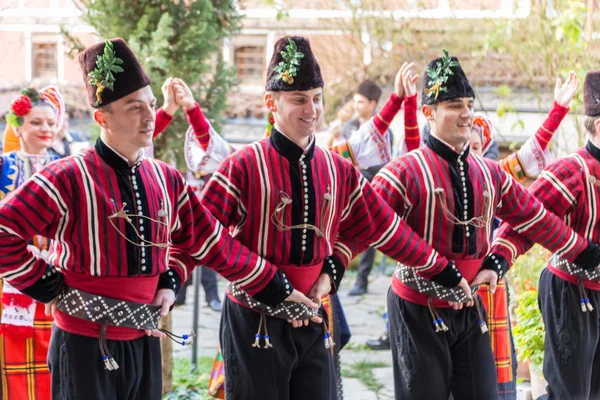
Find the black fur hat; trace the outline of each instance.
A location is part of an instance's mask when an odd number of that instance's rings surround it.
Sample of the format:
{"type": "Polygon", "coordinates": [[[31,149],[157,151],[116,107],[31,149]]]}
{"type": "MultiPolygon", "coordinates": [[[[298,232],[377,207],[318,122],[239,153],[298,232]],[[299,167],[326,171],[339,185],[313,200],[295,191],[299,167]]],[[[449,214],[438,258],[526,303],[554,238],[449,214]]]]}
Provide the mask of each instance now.
{"type": "Polygon", "coordinates": [[[593,71],[586,74],[584,82],[584,86],[583,90],[584,96],[584,113],[586,116],[590,116],[594,117],[600,115],[600,71],[593,71]]]}
{"type": "Polygon", "coordinates": [[[297,36],[292,37],[283,37],[276,42],[274,52],[268,68],[267,74],[266,91],[305,91],[325,86],[324,85],[319,65],[311,49],[308,39],[297,36]]]}
{"type": "Polygon", "coordinates": [[[81,67],[90,105],[96,107],[107,105],[144,87],[151,84],[151,79],[147,76],[137,58],[124,40],[120,38],[115,38],[87,47],[79,56],[79,62],[81,67]]]}
{"type": "Polygon", "coordinates": [[[475,97],[474,91],[469,82],[456,57],[450,57],[444,49],[444,56],[431,61],[425,71],[422,98],[422,104],[432,104],[453,99],[467,97],[475,97]]]}

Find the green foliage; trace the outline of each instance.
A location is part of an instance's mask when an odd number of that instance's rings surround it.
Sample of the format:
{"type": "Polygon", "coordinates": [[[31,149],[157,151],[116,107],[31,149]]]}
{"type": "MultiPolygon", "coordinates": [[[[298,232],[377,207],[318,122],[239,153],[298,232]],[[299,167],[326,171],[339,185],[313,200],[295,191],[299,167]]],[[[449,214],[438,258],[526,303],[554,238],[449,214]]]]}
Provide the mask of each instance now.
{"type": "Polygon", "coordinates": [[[14,127],[21,127],[24,121],[24,118],[18,116],[11,111],[6,114],[5,118],[8,125],[10,125],[14,127]]]}
{"type": "Polygon", "coordinates": [[[164,395],[162,400],[199,400],[207,398],[208,383],[212,367],[213,359],[209,357],[201,357],[198,361],[197,368],[194,369],[189,357],[179,357],[174,359],[173,372],[173,382],[174,390],[164,395]]]}
{"type": "Polygon", "coordinates": [[[123,65],[123,60],[117,57],[114,51],[112,42],[106,39],[103,56],[97,55],[96,67],[93,71],[89,73],[90,79],[89,84],[96,85],[97,81],[109,89],[114,91],[114,85],[115,79],[114,74],[123,72],[123,68],[118,65],[123,65]]]}
{"type": "MultiPolygon", "coordinates": [[[[235,0],[181,0],[177,1],[137,0],[126,1],[116,0],[83,0],[84,5],[87,9],[84,19],[96,29],[100,36],[106,38],[123,37],[132,48],[152,81],[152,88],[160,106],[163,101],[161,86],[168,77],[177,77],[183,79],[191,88],[195,98],[201,105],[205,114],[217,132],[222,124],[220,118],[226,106],[226,93],[236,83],[233,69],[226,65],[222,58],[221,47],[223,39],[237,32],[240,26],[240,16],[235,6],[235,0]]],[[[183,145],[185,132],[188,126],[184,112],[180,110],[164,133],[155,140],[155,155],[162,159],[170,149],[176,153],[178,165],[183,166],[183,145]]],[[[81,49],[81,43],[66,34],[67,47],[73,50],[81,49]]]]}
{"type": "Polygon", "coordinates": [[[515,312],[516,322],[513,332],[518,359],[522,361],[530,360],[533,371],[541,373],[543,361],[545,328],[542,319],[538,304],[538,283],[541,272],[546,266],[549,255],[548,251],[536,244],[530,251],[517,259],[507,277],[517,294],[515,312]]]}
{"type": "Polygon", "coordinates": [[[443,55],[440,62],[436,62],[435,68],[427,67],[426,72],[429,78],[430,89],[438,84],[438,88],[435,90],[430,90],[427,94],[432,97],[435,93],[435,98],[437,99],[439,91],[446,92],[447,88],[443,86],[447,81],[450,76],[454,74],[451,68],[459,65],[458,61],[452,61],[447,50],[443,49],[443,55]]]}
{"type": "Polygon", "coordinates": [[[361,343],[350,341],[344,348],[345,351],[370,352],[374,351],[365,344],[367,343],[361,343]]]}
{"type": "Polygon", "coordinates": [[[37,105],[37,104],[40,100],[40,95],[37,89],[33,88],[28,88],[21,90],[21,94],[28,97],[30,100],[33,106],[37,105]]]}
{"type": "Polygon", "coordinates": [[[383,387],[383,385],[377,382],[374,377],[372,370],[376,368],[388,367],[388,364],[381,362],[371,362],[364,360],[342,368],[342,376],[348,378],[354,378],[358,379],[371,391],[378,393],[383,387]]]}
{"type": "Polygon", "coordinates": [[[492,89],[494,93],[498,95],[503,98],[509,98],[512,92],[512,90],[508,85],[504,84],[505,85],[498,86],[492,89]]]}
{"type": "Polygon", "coordinates": [[[95,144],[96,140],[100,137],[101,132],[100,127],[97,123],[93,122],[92,122],[88,125],[88,129],[90,136],[90,142],[95,144]]]}
{"type": "MultiPolygon", "coordinates": [[[[496,112],[499,118],[507,118],[509,113],[516,113],[517,119],[511,126],[511,131],[515,131],[518,127],[524,132],[525,126],[524,121],[520,117],[519,113],[515,111],[513,106],[510,102],[511,97],[512,93],[512,89],[508,85],[504,84],[497,87],[493,88],[494,93],[495,93],[503,99],[498,105],[496,109],[496,112]]],[[[517,151],[524,143],[518,142],[512,142],[509,147],[511,151],[517,151]]]]}
{"type": "Polygon", "coordinates": [[[110,90],[114,90],[115,77],[113,75],[124,71],[122,67],[119,66],[123,64],[123,60],[117,57],[114,51],[112,42],[106,40],[103,54],[102,56],[98,55],[96,62],[96,68],[91,72],[89,74],[90,79],[88,83],[97,87],[97,99],[94,106],[101,104],[101,100],[100,95],[104,88],[108,88],[110,90]]]}
{"type": "Polygon", "coordinates": [[[296,43],[290,38],[288,38],[288,44],[282,52],[281,50],[281,55],[285,61],[282,61],[276,66],[274,70],[280,74],[279,79],[282,79],[287,82],[288,80],[284,77],[287,75],[293,77],[297,76],[298,68],[300,64],[301,59],[304,58],[304,54],[298,51],[296,43]]]}
{"type": "MultiPolygon", "coordinates": [[[[570,70],[575,71],[581,82],[588,71],[597,69],[599,54],[585,35],[586,8],[584,0],[574,0],[567,2],[556,2],[542,1],[532,3],[531,13],[525,18],[498,19],[490,22],[493,26],[484,43],[483,49],[485,53],[493,52],[510,57],[518,71],[521,84],[531,90],[536,95],[539,109],[547,109],[549,104],[542,104],[542,93],[552,90],[555,78],[559,76],[564,80],[570,70]]],[[[578,111],[583,103],[581,90],[571,103],[571,113],[575,118],[578,140],[580,145],[584,143],[586,136],[578,111]]]]}
{"type": "Polygon", "coordinates": [[[542,271],[546,266],[550,255],[549,252],[539,245],[535,245],[526,253],[517,259],[508,273],[507,278],[511,285],[518,294],[534,289],[537,289],[539,278],[542,271]]]}
{"type": "Polygon", "coordinates": [[[545,328],[542,319],[541,313],[538,306],[538,302],[537,298],[538,294],[537,290],[529,290],[517,296],[518,305],[515,310],[517,322],[513,330],[518,359],[522,361],[530,361],[533,370],[538,373],[541,373],[544,356],[544,344],[545,328]]]}

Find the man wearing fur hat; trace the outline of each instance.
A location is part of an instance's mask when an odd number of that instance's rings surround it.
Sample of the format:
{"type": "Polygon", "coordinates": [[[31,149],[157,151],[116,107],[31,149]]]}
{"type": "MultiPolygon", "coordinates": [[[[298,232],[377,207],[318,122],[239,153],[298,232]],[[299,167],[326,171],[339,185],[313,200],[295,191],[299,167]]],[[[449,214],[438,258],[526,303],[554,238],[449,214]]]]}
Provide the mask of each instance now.
{"type": "MultiPolygon", "coordinates": [[[[453,266],[437,254],[411,231],[374,192],[355,167],[340,156],[315,146],[314,129],[322,110],[323,82],[319,66],[307,39],[300,37],[284,37],[276,43],[267,76],[265,103],[275,118],[271,135],[236,152],[222,162],[204,189],[201,201],[220,222],[233,230],[234,236],[266,259],[275,261],[286,276],[286,284],[316,300],[338,289],[345,269],[357,247],[354,240],[376,247],[393,258],[413,266],[427,279],[454,274],[453,266]]],[[[224,361],[226,398],[230,400],[278,399],[282,400],[296,398],[332,400],[337,398],[331,348],[333,344],[327,323],[329,316],[322,311],[318,314],[291,302],[275,308],[266,306],[232,283],[228,288],[221,319],[221,342],[224,361]]],[[[461,287],[470,292],[464,280],[461,287]]]]}
{"type": "Polygon", "coordinates": [[[102,130],[96,145],[80,154],[59,160],[41,170],[0,203],[0,246],[3,250],[0,273],[4,279],[36,300],[52,304],[55,320],[48,357],[52,380],[52,397],[56,399],[161,399],[161,368],[160,337],[168,336],[180,343],[189,343],[192,335],[177,336],[157,329],[158,319],[168,313],[177,292],[196,265],[203,264],[217,271],[264,303],[274,307],[287,298],[301,303],[309,308],[317,305],[298,292],[286,287],[285,276],[274,265],[252,253],[233,238],[200,203],[193,190],[176,170],[159,161],[145,157],[142,149],[151,143],[154,130],[156,100],[149,85],[151,81],[124,40],[118,38],[93,45],[82,52],[79,58],[91,106],[96,108],[94,118],[102,130]],[[30,252],[26,243],[37,234],[54,240],[54,248],[47,262],[30,252]]]}
{"type": "Polygon", "coordinates": [[[496,399],[498,394],[495,364],[480,297],[466,298],[462,290],[454,289],[461,280],[466,280],[473,286],[488,282],[493,293],[497,280],[505,271],[493,256],[487,257],[491,225],[495,215],[512,225],[523,235],[555,251],[578,265],[597,264],[600,260],[599,247],[578,236],[555,216],[545,210],[541,204],[495,163],[470,154],[468,143],[471,133],[474,92],[457,59],[444,52],[444,56],[429,63],[425,73],[422,111],[430,124],[432,134],[425,146],[394,160],[384,167],[373,181],[374,188],[415,231],[439,252],[455,262],[456,269],[434,281],[418,275],[415,270],[400,264],[392,282],[392,288],[388,295],[388,312],[394,369],[395,393],[397,399],[447,399],[450,393],[457,399],[496,399]]]}
{"type": "MultiPolygon", "coordinates": [[[[543,373],[548,383],[547,390],[549,399],[600,399],[600,382],[598,375],[600,368],[600,322],[597,313],[600,308],[600,271],[595,263],[587,263],[582,266],[575,265],[560,254],[554,254],[541,275],[539,285],[539,303],[546,328],[543,373]]],[[[592,242],[600,242],[600,223],[598,217],[600,190],[600,71],[587,73],[584,84],[584,125],[590,138],[585,146],[568,156],[558,160],[546,168],[530,188],[530,192],[538,198],[548,210],[560,217],[578,234],[592,242]]],[[[490,251],[506,268],[533,245],[530,240],[503,223],[490,251]]]]}

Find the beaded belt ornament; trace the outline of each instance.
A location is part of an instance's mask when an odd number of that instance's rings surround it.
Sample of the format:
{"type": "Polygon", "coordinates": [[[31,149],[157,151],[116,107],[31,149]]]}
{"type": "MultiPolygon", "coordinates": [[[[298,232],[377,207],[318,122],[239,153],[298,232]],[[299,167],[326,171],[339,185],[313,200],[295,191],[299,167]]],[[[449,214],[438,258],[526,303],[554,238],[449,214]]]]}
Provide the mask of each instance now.
{"type": "MultiPolygon", "coordinates": [[[[441,317],[437,312],[431,299],[435,298],[441,300],[458,303],[466,303],[470,301],[461,287],[453,288],[448,288],[419,276],[414,269],[399,262],[395,272],[396,278],[406,286],[423,294],[428,296],[428,306],[436,332],[445,332],[449,330],[441,317]]],[[[484,317],[480,300],[475,296],[475,305],[478,314],[480,327],[482,334],[488,332],[488,328],[484,317]]],[[[480,285],[471,286],[473,296],[478,290],[480,285]]]]}
{"type": "MultiPolygon", "coordinates": [[[[429,297],[451,302],[464,303],[469,301],[461,287],[453,288],[447,288],[435,282],[426,279],[418,275],[415,269],[403,264],[398,263],[395,273],[397,279],[405,285],[429,297]]],[[[478,285],[471,288],[474,294],[479,287],[478,285]]]]}
{"type": "Polygon", "coordinates": [[[261,348],[260,341],[263,338],[265,343],[262,347],[266,349],[273,347],[270,336],[268,332],[268,322],[266,317],[270,317],[288,320],[306,320],[318,316],[322,319],[324,346],[329,349],[335,345],[335,344],[326,322],[326,318],[315,309],[309,307],[302,303],[290,302],[285,301],[274,307],[271,307],[258,301],[250,296],[245,292],[231,283],[227,284],[227,292],[234,298],[236,302],[247,308],[261,314],[258,330],[252,347],[261,348]]]}
{"type": "Polygon", "coordinates": [[[289,320],[300,320],[309,319],[318,315],[318,310],[313,309],[301,303],[291,302],[282,302],[274,308],[258,301],[239,288],[231,283],[227,285],[227,292],[239,303],[245,307],[257,312],[259,312],[271,317],[289,320]]]}
{"type": "Polygon", "coordinates": [[[108,325],[118,327],[122,327],[141,330],[151,330],[158,329],[174,341],[183,345],[191,345],[194,336],[194,332],[178,336],[166,330],[158,328],[161,306],[156,306],[109,298],[92,294],[73,288],[67,288],[57,297],[56,306],[60,311],[73,317],[101,324],[99,340],[99,344],[103,361],[107,370],[117,370],[119,366],[110,354],[106,342],[106,330],[108,325]]]}
{"type": "Polygon", "coordinates": [[[550,263],[553,267],[568,273],[568,274],[576,276],[585,279],[595,281],[600,281],[600,268],[597,267],[592,269],[584,269],[572,263],[571,263],[557,255],[553,254],[550,259],[550,263]]]}

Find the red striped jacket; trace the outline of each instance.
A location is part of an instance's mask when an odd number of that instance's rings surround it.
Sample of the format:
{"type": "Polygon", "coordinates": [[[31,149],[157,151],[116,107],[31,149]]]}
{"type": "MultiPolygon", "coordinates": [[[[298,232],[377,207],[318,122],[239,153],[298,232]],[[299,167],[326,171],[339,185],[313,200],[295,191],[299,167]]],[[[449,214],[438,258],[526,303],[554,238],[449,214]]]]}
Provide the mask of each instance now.
{"type": "MultiPolygon", "coordinates": [[[[311,144],[306,153],[274,128],[271,136],[239,150],[223,161],[204,189],[200,202],[224,225],[232,228],[233,236],[266,259],[279,266],[309,266],[323,265],[322,271],[332,275],[336,288],[341,279],[346,266],[353,257],[354,247],[348,243],[355,241],[373,245],[393,258],[421,269],[425,276],[437,275],[449,263],[412,231],[375,192],[353,165],[338,155],[311,144]]],[[[303,280],[301,267],[293,279],[303,280]]]]}
{"type": "MultiPolygon", "coordinates": [[[[590,142],[573,154],[558,160],[546,168],[529,188],[530,192],[539,199],[546,209],[556,215],[581,236],[594,243],[600,242],[600,186],[600,149],[590,142]]],[[[508,224],[503,224],[499,230],[493,244],[491,252],[503,256],[512,265],[517,258],[529,250],[533,244],[531,239],[515,231],[508,224]]],[[[578,278],[548,265],[549,270],[558,276],[572,283],[577,284],[578,278]]],[[[600,282],[584,280],[585,287],[595,290],[600,290],[600,282]]],[[[554,232],[540,229],[540,235],[546,236],[553,236],[554,232]]],[[[559,251],[559,255],[563,249],[550,249],[559,251]]]]}
{"type": "MultiPolygon", "coordinates": [[[[552,250],[558,251],[571,261],[587,246],[587,241],[576,234],[551,213],[547,212],[537,200],[493,161],[469,154],[468,148],[459,155],[433,136],[427,145],[393,161],[383,168],[373,181],[373,185],[378,194],[404,219],[411,228],[441,254],[451,260],[476,260],[484,258],[490,249],[489,239],[493,216],[497,216],[513,226],[520,233],[552,250]],[[461,162],[465,171],[464,178],[459,174],[461,162]],[[466,226],[461,223],[466,220],[474,222],[466,226]]],[[[411,301],[422,302],[423,298],[400,282],[395,275],[392,286],[398,295],[411,301]]],[[[478,268],[472,271],[461,271],[468,282],[478,272],[478,268]]]]}
{"type": "MultiPolygon", "coordinates": [[[[115,165],[109,165],[98,153],[104,149],[115,163],[119,162],[116,155],[97,143],[95,147],[73,156],[52,163],[6,197],[0,204],[0,246],[3,255],[0,261],[0,276],[14,286],[35,298],[36,289],[43,302],[52,299],[62,288],[49,286],[47,276],[48,264],[27,250],[27,241],[37,234],[53,239],[55,247],[49,262],[62,271],[66,285],[98,295],[149,304],[159,287],[172,287],[176,290],[198,264],[207,265],[254,295],[263,290],[277,303],[286,297],[284,285],[275,267],[233,239],[217,220],[201,205],[197,196],[176,170],[157,160],[145,158],[119,172],[129,181],[124,189],[115,165]],[[122,190],[126,190],[135,200],[125,206],[140,236],[136,242],[171,243],[168,248],[131,246],[125,238],[128,226],[124,218],[109,219],[123,206],[122,190]],[[163,224],[137,218],[140,213],[163,224]],[[132,250],[138,258],[131,261],[132,250]]],[[[75,333],[94,335],[99,325],[79,323],[60,313],[56,320],[58,325],[75,333]]],[[[141,334],[124,328],[109,327],[108,338],[130,339],[141,334]]]]}

